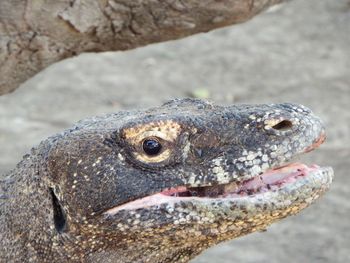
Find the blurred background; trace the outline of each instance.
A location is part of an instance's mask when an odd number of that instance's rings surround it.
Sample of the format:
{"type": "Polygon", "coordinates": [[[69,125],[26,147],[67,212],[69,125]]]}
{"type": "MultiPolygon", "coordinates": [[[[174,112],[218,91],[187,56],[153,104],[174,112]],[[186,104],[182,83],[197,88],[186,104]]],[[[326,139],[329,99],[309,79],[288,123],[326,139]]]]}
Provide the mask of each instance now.
{"type": "Polygon", "coordinates": [[[241,263],[314,262],[350,262],[350,76],[350,0],[294,0],[287,4],[275,7],[246,23],[177,41],[159,44],[126,52],[85,55],[56,64],[35,77],[12,94],[0,97],[0,174],[4,174],[14,167],[23,154],[46,137],[71,126],[74,122],[89,116],[126,109],[156,106],[172,98],[187,97],[207,98],[219,104],[250,103],[295,102],[308,106],[325,121],[328,132],[328,140],[320,149],[304,157],[308,162],[333,166],[336,176],[332,189],[317,203],[297,216],[289,218],[271,226],[266,233],[257,233],[225,243],[211,249],[192,261],[193,263],[216,262],[220,263],[237,262],[241,263]]]}

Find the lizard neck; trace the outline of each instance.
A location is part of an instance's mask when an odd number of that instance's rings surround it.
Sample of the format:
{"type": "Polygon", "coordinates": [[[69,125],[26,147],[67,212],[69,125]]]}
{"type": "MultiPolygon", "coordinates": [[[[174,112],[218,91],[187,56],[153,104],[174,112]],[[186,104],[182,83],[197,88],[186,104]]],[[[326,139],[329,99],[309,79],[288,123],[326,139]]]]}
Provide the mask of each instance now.
{"type": "Polygon", "coordinates": [[[0,224],[0,258],[5,260],[5,262],[13,262],[14,258],[16,262],[28,262],[31,260],[34,262],[51,262],[58,257],[55,247],[55,241],[56,231],[54,226],[53,217],[52,201],[48,187],[44,185],[45,176],[42,166],[39,162],[42,158],[32,149],[32,154],[25,156],[21,163],[1,182],[1,189],[7,189],[2,193],[0,224]]]}

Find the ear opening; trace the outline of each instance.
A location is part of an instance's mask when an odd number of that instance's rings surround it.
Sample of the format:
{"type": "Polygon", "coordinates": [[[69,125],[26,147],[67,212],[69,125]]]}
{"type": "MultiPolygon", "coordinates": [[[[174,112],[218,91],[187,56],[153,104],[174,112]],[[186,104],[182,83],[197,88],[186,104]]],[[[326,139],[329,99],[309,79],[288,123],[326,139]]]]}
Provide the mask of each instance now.
{"type": "Polygon", "coordinates": [[[52,196],[53,214],[53,218],[55,227],[58,233],[66,232],[67,226],[66,216],[62,207],[59,202],[59,201],[52,188],[50,188],[51,198],[52,196]]]}

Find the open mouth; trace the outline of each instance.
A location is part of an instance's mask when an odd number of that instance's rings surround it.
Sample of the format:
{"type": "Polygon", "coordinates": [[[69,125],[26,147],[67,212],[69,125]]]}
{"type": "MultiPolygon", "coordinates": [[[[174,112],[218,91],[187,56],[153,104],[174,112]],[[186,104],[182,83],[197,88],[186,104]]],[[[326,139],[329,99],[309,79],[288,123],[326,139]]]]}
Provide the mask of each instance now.
{"type": "Polygon", "coordinates": [[[198,201],[223,200],[228,200],[263,194],[267,192],[276,192],[283,188],[294,184],[299,181],[304,179],[310,175],[314,174],[323,169],[317,165],[308,166],[301,163],[292,163],[284,166],[271,169],[260,175],[248,180],[240,182],[233,182],[225,184],[219,184],[210,186],[198,187],[188,187],[182,186],[165,190],[159,193],[155,194],[139,199],[124,204],[110,209],[105,213],[108,215],[113,215],[122,210],[133,210],[162,204],[163,203],[173,203],[181,201],[187,201],[194,200],[198,201]]]}
{"type": "Polygon", "coordinates": [[[160,194],[173,197],[201,197],[214,198],[237,197],[257,194],[275,190],[286,184],[294,182],[306,176],[311,172],[321,168],[317,165],[308,166],[301,163],[293,163],[272,169],[260,175],[248,180],[239,183],[233,182],[226,184],[220,184],[202,187],[182,187],[174,188],[161,192],[160,194]]]}

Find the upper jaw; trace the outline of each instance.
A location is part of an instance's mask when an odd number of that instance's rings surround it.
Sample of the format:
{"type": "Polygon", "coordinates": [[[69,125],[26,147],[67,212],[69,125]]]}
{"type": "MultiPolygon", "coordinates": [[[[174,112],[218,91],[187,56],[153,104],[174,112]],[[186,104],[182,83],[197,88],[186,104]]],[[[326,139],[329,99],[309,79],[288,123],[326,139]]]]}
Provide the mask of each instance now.
{"type": "MultiPolygon", "coordinates": [[[[183,174],[182,180],[183,182],[182,186],[174,189],[160,189],[159,192],[124,204],[110,209],[104,213],[108,215],[113,215],[122,210],[147,209],[153,206],[158,206],[165,203],[173,204],[181,201],[185,202],[189,201],[198,203],[202,203],[206,200],[211,203],[215,199],[222,201],[242,200],[247,197],[240,194],[237,190],[252,190],[249,188],[237,188],[242,183],[247,180],[251,180],[255,183],[260,183],[254,180],[258,176],[272,167],[275,167],[285,163],[294,156],[301,153],[307,152],[319,146],[324,140],[324,129],[322,123],[308,111],[301,113],[305,119],[301,130],[295,129],[288,131],[273,130],[274,134],[268,134],[272,131],[262,132],[263,136],[249,136],[255,132],[261,132],[258,120],[252,124],[254,125],[245,130],[241,126],[239,131],[245,134],[239,134],[244,138],[248,138],[255,137],[252,141],[238,141],[239,149],[231,156],[223,156],[211,161],[208,171],[204,171],[203,174],[194,172],[187,176],[185,171],[179,171],[179,177],[183,174]],[[250,154],[260,155],[261,160],[266,160],[261,165],[255,166],[246,165],[247,161],[256,160],[250,154]],[[180,196],[187,191],[205,195],[201,197],[189,196],[180,196]],[[233,160],[229,172],[225,163],[229,159],[233,160]],[[226,189],[236,195],[229,198],[225,195],[226,189]],[[208,186],[216,184],[213,188],[203,189],[204,186],[208,186]],[[170,196],[177,192],[179,196],[170,196]],[[231,183],[236,182],[237,186],[231,183]],[[275,138],[272,142],[270,138],[275,138]],[[254,150],[249,152],[249,148],[254,150]],[[242,169],[238,169],[241,164],[242,169]],[[206,194],[213,195],[208,197],[206,194]],[[194,189],[198,187],[202,189],[194,189]],[[271,155],[275,153],[276,156],[271,155]]],[[[255,193],[254,198],[258,196],[261,197],[273,192],[279,195],[283,189],[291,189],[293,185],[303,182],[312,185],[308,178],[313,178],[313,175],[323,174],[323,170],[327,171],[323,176],[329,179],[333,177],[333,172],[327,168],[311,167],[310,168],[301,166],[301,170],[307,171],[309,175],[303,179],[303,175],[294,183],[283,185],[277,189],[255,193]]],[[[323,179],[316,176],[315,180],[321,182],[323,179]]],[[[269,188],[268,184],[264,184],[261,189],[269,188]]],[[[247,196],[251,197],[247,191],[247,196]]],[[[271,118],[270,115],[265,118],[271,118]]],[[[222,126],[218,126],[223,130],[222,126]]]]}

